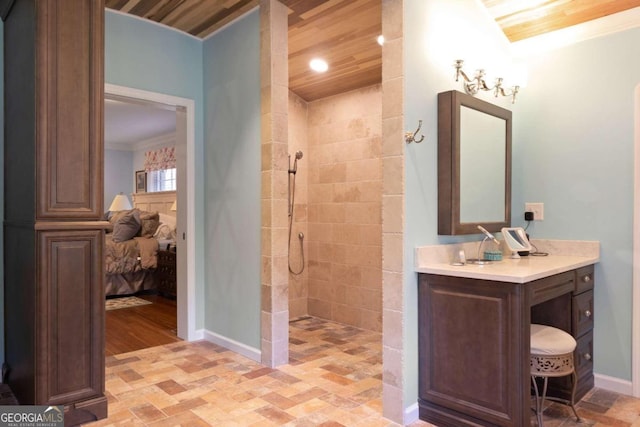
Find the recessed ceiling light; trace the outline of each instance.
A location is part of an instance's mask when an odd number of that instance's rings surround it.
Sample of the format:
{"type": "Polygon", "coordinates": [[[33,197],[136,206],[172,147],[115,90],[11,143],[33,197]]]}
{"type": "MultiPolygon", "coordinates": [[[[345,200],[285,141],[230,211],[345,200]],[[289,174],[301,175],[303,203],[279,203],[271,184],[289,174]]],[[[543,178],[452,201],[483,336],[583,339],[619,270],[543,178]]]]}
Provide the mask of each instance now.
{"type": "Polygon", "coordinates": [[[326,72],[328,69],[328,65],[326,61],[318,58],[315,58],[310,61],[309,65],[311,69],[317,72],[326,72]]]}
{"type": "Polygon", "coordinates": [[[381,46],[383,46],[385,40],[383,35],[379,35],[377,38],[377,43],[381,46]]]}

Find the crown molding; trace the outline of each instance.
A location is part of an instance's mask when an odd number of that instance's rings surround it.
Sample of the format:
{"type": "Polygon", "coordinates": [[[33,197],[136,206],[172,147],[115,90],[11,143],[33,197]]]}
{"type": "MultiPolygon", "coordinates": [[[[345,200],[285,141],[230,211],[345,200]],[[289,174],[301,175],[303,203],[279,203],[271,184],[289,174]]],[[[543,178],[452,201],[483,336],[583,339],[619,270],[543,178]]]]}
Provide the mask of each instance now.
{"type": "Polygon", "coordinates": [[[172,132],[144,140],[134,142],[122,143],[105,143],[105,149],[121,151],[129,151],[133,152],[165,147],[170,146],[174,146],[176,142],[176,132],[172,132]]]}

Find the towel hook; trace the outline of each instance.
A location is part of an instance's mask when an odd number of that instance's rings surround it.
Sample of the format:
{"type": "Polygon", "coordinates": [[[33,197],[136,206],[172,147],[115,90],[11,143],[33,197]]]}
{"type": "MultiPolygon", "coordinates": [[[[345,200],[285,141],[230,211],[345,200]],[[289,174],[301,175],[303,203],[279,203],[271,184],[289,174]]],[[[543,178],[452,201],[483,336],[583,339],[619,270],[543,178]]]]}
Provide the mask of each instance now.
{"type": "Polygon", "coordinates": [[[424,135],[421,135],[420,140],[416,139],[416,136],[420,130],[422,125],[422,120],[419,120],[419,124],[418,127],[415,132],[411,133],[412,132],[406,132],[405,135],[405,140],[407,144],[412,143],[410,142],[421,143],[424,139],[424,135]]]}

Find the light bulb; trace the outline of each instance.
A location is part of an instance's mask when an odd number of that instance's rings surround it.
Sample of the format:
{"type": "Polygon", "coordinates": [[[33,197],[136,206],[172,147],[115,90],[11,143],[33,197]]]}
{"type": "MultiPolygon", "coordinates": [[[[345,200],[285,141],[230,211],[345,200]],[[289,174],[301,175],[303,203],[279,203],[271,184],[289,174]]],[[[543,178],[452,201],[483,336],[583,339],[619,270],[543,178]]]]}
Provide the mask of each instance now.
{"type": "Polygon", "coordinates": [[[322,59],[316,58],[315,58],[310,61],[309,65],[311,69],[317,72],[322,73],[327,71],[328,69],[328,65],[326,61],[322,59]]]}

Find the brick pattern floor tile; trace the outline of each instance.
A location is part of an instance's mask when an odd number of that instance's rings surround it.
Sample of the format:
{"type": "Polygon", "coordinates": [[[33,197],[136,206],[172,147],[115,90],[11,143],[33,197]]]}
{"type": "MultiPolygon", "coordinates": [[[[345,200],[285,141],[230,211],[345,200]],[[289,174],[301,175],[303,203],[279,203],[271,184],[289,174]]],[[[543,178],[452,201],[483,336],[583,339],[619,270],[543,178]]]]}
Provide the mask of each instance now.
{"type": "MultiPolygon", "coordinates": [[[[92,427],[133,426],[263,426],[388,427],[397,425],[382,417],[382,363],[380,334],[315,318],[305,318],[290,323],[290,363],[276,369],[270,369],[210,342],[202,341],[188,343],[180,342],[109,357],[106,361],[106,393],[109,403],[109,418],[88,425],[92,427]]],[[[546,426],[596,425],[601,426],[640,426],[640,400],[595,388],[577,406],[583,423],[577,424],[566,406],[555,403],[548,405],[544,415],[546,426]]],[[[410,427],[426,427],[432,424],[417,420],[410,427]]],[[[532,426],[536,425],[532,416],[532,426]]]]}

